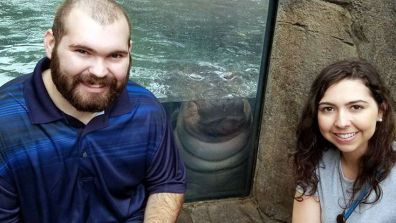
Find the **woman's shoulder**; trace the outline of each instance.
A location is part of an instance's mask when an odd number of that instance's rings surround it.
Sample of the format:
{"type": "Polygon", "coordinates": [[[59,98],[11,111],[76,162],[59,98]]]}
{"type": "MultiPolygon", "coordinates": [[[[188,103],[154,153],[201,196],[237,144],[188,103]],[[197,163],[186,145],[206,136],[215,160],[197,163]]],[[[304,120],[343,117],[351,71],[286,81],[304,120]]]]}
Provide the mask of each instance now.
{"type": "MultiPolygon", "coordinates": [[[[396,185],[396,164],[394,164],[391,170],[389,175],[387,176],[388,180],[392,181],[393,182],[392,185],[396,185]]],[[[395,151],[396,153],[396,141],[394,141],[392,147],[393,147],[393,151],[395,151]]]]}
{"type": "Polygon", "coordinates": [[[339,162],[340,156],[339,151],[335,149],[331,148],[330,148],[323,152],[322,158],[319,164],[319,168],[328,168],[328,166],[332,166],[337,165],[337,162],[339,162]]]}

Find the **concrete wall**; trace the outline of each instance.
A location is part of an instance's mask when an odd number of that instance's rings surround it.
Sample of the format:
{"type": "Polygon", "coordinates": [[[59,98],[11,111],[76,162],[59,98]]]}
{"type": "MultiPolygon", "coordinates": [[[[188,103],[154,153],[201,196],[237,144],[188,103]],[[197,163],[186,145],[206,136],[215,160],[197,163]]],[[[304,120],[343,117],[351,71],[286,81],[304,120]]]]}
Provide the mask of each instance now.
{"type": "Polygon", "coordinates": [[[295,127],[311,83],[320,70],[330,63],[340,59],[351,57],[361,57],[367,59],[377,66],[383,78],[392,91],[393,97],[396,98],[396,0],[281,0],[279,6],[272,55],[265,100],[255,178],[251,196],[246,198],[220,200],[205,202],[199,202],[186,204],[178,222],[290,222],[294,190],[288,155],[293,150],[295,127]]]}

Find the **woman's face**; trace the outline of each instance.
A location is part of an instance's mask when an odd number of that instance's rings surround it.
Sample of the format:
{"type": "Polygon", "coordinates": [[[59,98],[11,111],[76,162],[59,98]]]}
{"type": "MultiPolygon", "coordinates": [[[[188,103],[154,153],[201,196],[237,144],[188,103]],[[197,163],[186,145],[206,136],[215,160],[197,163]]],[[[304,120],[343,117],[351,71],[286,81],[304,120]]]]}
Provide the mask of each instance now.
{"type": "Polygon", "coordinates": [[[344,154],[350,154],[359,157],[365,153],[367,149],[369,140],[373,135],[375,131],[377,121],[382,118],[382,112],[374,99],[371,95],[369,90],[360,79],[344,79],[337,83],[330,86],[326,91],[318,106],[318,122],[320,131],[324,138],[326,139],[334,145],[344,154]]]}

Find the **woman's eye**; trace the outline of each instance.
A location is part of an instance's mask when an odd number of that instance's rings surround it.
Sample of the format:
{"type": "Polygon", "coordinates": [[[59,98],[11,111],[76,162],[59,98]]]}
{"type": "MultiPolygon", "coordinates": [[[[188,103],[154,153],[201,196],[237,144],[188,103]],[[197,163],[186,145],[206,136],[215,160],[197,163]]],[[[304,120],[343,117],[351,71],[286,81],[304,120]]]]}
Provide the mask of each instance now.
{"type": "Polygon", "coordinates": [[[363,109],[363,106],[359,105],[352,105],[351,108],[351,110],[355,110],[355,111],[363,109]]]}
{"type": "Polygon", "coordinates": [[[320,108],[320,111],[325,112],[330,112],[334,110],[334,108],[332,107],[324,107],[320,108]]]}

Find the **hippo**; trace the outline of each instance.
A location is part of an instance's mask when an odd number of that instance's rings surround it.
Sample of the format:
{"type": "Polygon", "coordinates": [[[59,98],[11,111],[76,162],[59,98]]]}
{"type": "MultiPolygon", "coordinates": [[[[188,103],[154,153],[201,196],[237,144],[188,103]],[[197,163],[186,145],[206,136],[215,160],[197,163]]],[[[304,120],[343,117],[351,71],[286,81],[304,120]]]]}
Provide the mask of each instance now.
{"type": "Polygon", "coordinates": [[[218,197],[223,194],[227,195],[234,194],[239,190],[243,190],[246,186],[248,176],[247,171],[249,167],[248,162],[250,151],[252,118],[251,107],[247,99],[241,98],[231,98],[233,99],[210,100],[198,100],[182,102],[177,117],[175,132],[175,140],[185,164],[187,172],[187,187],[186,200],[193,200],[218,197]]]}

